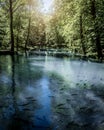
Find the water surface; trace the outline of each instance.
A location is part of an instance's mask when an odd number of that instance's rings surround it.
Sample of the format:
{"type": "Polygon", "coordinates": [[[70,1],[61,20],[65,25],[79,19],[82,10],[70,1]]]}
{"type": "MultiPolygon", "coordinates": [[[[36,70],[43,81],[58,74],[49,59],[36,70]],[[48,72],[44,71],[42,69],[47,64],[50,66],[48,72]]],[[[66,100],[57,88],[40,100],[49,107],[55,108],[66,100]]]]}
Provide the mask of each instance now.
{"type": "MultiPolygon", "coordinates": [[[[95,130],[95,124],[97,124],[96,130],[100,130],[99,125],[103,122],[104,118],[104,109],[103,111],[104,106],[103,99],[104,73],[104,64],[81,61],[66,59],[62,59],[53,57],[31,56],[27,58],[22,56],[18,57],[18,56],[13,57],[7,56],[0,56],[0,130],[9,130],[7,129],[14,130],[18,129],[21,130],[62,130],[66,130],[70,128],[72,130],[76,130],[76,126],[78,123],[83,125],[88,124],[88,129],[90,125],[92,127],[90,128],[95,130]],[[93,102],[93,110],[96,110],[99,105],[99,109],[93,113],[93,116],[89,111],[89,109],[87,114],[85,110],[89,104],[91,107],[90,101],[93,102]],[[67,112],[67,117],[64,117],[66,110],[67,112]]],[[[83,128],[79,128],[79,129],[83,130],[83,128]]]]}

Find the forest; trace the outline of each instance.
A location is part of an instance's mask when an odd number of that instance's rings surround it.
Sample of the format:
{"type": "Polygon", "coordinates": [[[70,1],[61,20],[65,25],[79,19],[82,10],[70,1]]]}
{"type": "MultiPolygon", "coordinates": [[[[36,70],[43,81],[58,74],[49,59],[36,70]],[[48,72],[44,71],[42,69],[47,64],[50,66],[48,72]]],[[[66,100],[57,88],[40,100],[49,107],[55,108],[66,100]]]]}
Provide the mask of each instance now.
{"type": "Polygon", "coordinates": [[[0,130],[104,130],[104,0],[0,0],[0,130]]]}
{"type": "Polygon", "coordinates": [[[102,60],[104,55],[104,21],[103,23],[104,17],[104,1],[102,0],[70,0],[56,0],[54,1],[52,6],[53,6],[50,12],[43,13],[41,9],[43,5],[43,3],[39,0],[7,0],[9,1],[4,0],[0,0],[0,50],[6,50],[14,52],[22,52],[30,50],[37,50],[41,49],[46,50],[51,49],[62,50],[66,50],[72,53],[81,55],[93,58],[100,60],[102,60]]]}

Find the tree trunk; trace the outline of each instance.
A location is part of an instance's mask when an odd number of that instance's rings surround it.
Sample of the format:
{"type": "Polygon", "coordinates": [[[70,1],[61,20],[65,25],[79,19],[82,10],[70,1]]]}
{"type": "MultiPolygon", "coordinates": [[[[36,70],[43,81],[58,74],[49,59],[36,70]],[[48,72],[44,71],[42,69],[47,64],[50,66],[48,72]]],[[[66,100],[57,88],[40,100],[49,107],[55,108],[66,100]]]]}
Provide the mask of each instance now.
{"type": "Polygon", "coordinates": [[[102,60],[103,59],[102,48],[100,40],[100,36],[98,27],[95,25],[97,25],[96,20],[96,5],[95,7],[96,1],[95,0],[91,0],[91,12],[92,18],[94,22],[94,26],[95,40],[96,47],[98,58],[98,59],[102,60]]]}
{"type": "Polygon", "coordinates": [[[9,10],[10,14],[10,31],[11,43],[11,50],[14,54],[14,39],[13,26],[13,11],[12,4],[13,4],[12,0],[9,0],[10,8],[9,10]]]}
{"type": "Polygon", "coordinates": [[[82,50],[85,57],[86,55],[86,50],[85,45],[83,41],[83,27],[82,14],[80,16],[80,37],[82,48],[82,50]]]}
{"type": "Polygon", "coordinates": [[[29,42],[30,32],[30,30],[31,18],[29,18],[28,28],[27,33],[27,38],[25,44],[25,54],[27,50],[27,46],[29,42]]]}
{"type": "Polygon", "coordinates": [[[16,50],[18,53],[19,43],[19,38],[20,26],[20,17],[19,15],[18,20],[17,31],[16,44],[16,50]]]}
{"type": "Polygon", "coordinates": [[[19,37],[19,33],[17,34],[16,43],[16,50],[18,54],[18,49],[19,45],[18,47],[19,37]]]}
{"type": "Polygon", "coordinates": [[[99,36],[98,32],[96,32],[96,45],[98,56],[98,60],[99,58],[102,62],[103,57],[101,44],[100,41],[100,34],[99,36]]]}

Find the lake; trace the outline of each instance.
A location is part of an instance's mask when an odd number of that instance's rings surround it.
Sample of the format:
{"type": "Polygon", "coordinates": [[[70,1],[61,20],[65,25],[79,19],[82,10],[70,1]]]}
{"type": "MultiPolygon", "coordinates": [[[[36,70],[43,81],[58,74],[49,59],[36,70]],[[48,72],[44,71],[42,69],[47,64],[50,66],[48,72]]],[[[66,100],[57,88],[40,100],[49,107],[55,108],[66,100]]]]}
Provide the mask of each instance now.
{"type": "Polygon", "coordinates": [[[0,56],[0,130],[70,130],[104,130],[104,64],[80,60],[73,60],[69,58],[60,58],[44,56],[31,56],[27,57],[21,56],[13,56],[15,57],[7,56],[0,56]]]}

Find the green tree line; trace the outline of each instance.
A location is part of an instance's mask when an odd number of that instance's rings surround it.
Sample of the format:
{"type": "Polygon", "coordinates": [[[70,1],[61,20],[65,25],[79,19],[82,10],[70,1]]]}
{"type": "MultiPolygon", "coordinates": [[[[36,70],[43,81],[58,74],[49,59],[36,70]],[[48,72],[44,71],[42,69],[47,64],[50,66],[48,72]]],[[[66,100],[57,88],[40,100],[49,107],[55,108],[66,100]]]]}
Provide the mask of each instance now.
{"type": "Polygon", "coordinates": [[[104,51],[104,0],[70,0],[54,0],[54,11],[51,15],[43,15],[39,9],[40,4],[39,0],[0,0],[0,49],[8,49],[12,51],[12,52],[16,51],[32,49],[32,48],[37,49],[43,48],[47,49],[51,48],[58,49],[66,49],[71,52],[74,53],[95,58],[102,59],[103,59],[104,51]]]}
{"type": "Polygon", "coordinates": [[[0,3],[0,49],[5,50],[9,50],[13,52],[16,51],[27,50],[30,48],[34,47],[39,46],[41,42],[46,42],[44,41],[45,37],[45,26],[42,14],[40,13],[38,9],[39,3],[37,0],[1,0],[0,3]]]}
{"type": "Polygon", "coordinates": [[[102,59],[104,54],[104,11],[104,0],[79,0],[55,0],[55,12],[53,17],[51,18],[50,23],[50,31],[49,33],[49,29],[48,29],[47,42],[54,43],[50,45],[60,48],[69,48],[70,51],[76,53],[81,54],[85,56],[89,56],[95,58],[102,59]]]}

